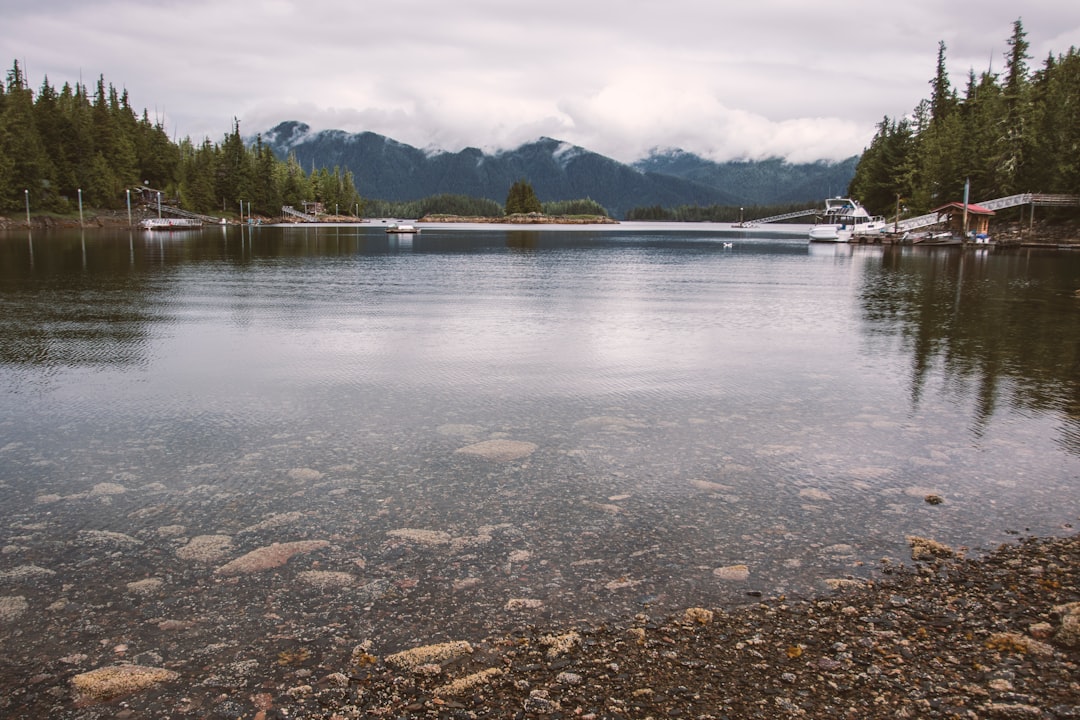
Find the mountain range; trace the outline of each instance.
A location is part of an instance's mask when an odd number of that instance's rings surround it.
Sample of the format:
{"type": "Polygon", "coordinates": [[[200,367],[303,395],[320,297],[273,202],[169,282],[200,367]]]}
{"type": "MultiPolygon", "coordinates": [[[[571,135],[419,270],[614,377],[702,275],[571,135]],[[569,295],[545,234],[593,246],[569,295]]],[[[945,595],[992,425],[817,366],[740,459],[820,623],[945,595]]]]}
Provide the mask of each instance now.
{"type": "Polygon", "coordinates": [[[340,130],[313,131],[306,123],[286,120],[260,136],[282,160],[291,152],[303,167],[336,167],[352,172],[356,188],[363,197],[394,201],[414,200],[438,194],[458,194],[504,202],[511,184],[522,178],[531,184],[541,202],[589,198],[601,204],[617,219],[634,207],[698,205],[746,206],[814,202],[845,191],[856,169],[857,155],[840,162],[793,164],[777,159],[717,163],[681,150],[658,150],[632,164],[623,163],[578,146],[545,137],[513,149],[489,153],[473,147],[454,152],[420,149],[373,132],[348,133],[340,130]]]}

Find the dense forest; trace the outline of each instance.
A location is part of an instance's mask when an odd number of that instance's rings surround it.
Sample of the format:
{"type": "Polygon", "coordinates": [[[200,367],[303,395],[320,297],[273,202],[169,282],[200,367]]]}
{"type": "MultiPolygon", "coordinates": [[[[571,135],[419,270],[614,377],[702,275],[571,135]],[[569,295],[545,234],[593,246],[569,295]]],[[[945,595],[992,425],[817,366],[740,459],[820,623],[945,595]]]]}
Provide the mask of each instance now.
{"type": "Polygon", "coordinates": [[[908,118],[885,118],[878,124],[876,135],[861,157],[849,189],[872,213],[892,214],[899,199],[910,215],[926,212],[951,201],[962,201],[965,180],[970,180],[970,200],[977,201],[1026,192],[1080,194],[1080,55],[1075,47],[1056,57],[1051,53],[1034,73],[1029,68],[1029,45],[1020,19],[1014,25],[1001,73],[989,69],[977,76],[971,69],[962,93],[953,88],[946,70],[946,45],[939,42],[935,77],[930,81],[930,97],[921,101],[908,118]]]}
{"type": "Polygon", "coordinates": [[[237,122],[220,143],[171,142],[161,122],[151,122],[145,110],[140,118],[130,106],[127,91],[119,92],[100,77],[93,93],[83,84],[66,84],[58,92],[46,77],[35,97],[16,61],[0,89],[0,210],[20,210],[28,202],[35,211],[71,212],[80,195],[85,204],[97,208],[121,208],[126,202],[125,190],[145,184],[166,194],[168,200],[194,212],[233,212],[242,200],[255,214],[279,216],[283,205],[299,206],[305,201],[321,202],[326,210],[360,214],[362,203],[349,172],[312,168],[306,173],[292,156],[280,161],[260,139],[247,146],[241,138],[237,122]]]}

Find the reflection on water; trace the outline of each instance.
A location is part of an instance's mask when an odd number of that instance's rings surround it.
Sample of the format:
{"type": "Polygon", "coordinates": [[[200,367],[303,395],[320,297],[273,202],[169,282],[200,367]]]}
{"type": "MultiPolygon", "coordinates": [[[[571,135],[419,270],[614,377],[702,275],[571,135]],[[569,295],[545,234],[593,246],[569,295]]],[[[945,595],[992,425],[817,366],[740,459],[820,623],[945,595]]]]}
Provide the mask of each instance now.
{"type": "Polygon", "coordinates": [[[1070,253],[976,252],[806,244],[799,235],[739,233],[692,226],[669,229],[629,225],[598,230],[425,229],[413,237],[388,236],[381,227],[213,228],[193,233],[96,232],[11,234],[0,239],[0,606],[22,649],[0,668],[6,682],[25,683],[24,671],[76,654],[95,667],[118,641],[158,663],[189,670],[251,658],[269,672],[291,638],[306,637],[327,667],[365,638],[385,652],[415,643],[493,632],[518,625],[743,602],[749,593],[820,593],[827,578],[870,575],[880,557],[905,558],[907,534],[984,549],[1019,533],[1063,533],[1080,515],[1080,326],[1075,293],[1080,257],[1070,253]],[[290,559],[242,572],[275,543],[300,543],[290,559]]]}
{"type": "Polygon", "coordinates": [[[884,333],[901,338],[903,351],[910,355],[912,403],[917,405],[936,366],[944,375],[944,384],[959,395],[973,398],[976,406],[969,426],[977,436],[988,428],[998,406],[1051,412],[1062,419],[1062,444],[1074,454],[1080,446],[1080,323],[1075,322],[1078,306],[1074,293],[1078,275],[1075,254],[1020,251],[992,254],[984,250],[972,252],[923,253],[892,247],[883,253],[880,267],[870,268],[861,296],[868,332],[884,333]]]}

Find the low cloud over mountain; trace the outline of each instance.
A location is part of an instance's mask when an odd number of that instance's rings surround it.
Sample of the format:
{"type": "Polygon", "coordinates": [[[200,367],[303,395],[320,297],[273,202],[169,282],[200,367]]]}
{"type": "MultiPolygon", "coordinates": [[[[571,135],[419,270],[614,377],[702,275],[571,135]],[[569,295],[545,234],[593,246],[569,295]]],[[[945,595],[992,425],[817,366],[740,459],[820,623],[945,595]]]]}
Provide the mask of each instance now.
{"type": "Polygon", "coordinates": [[[337,130],[314,132],[304,123],[292,121],[280,123],[261,137],[281,158],[293,152],[303,168],[336,166],[353,173],[355,184],[361,196],[386,200],[412,200],[443,193],[489,198],[502,204],[511,185],[520,178],[529,181],[542,201],[590,198],[604,206],[614,217],[622,217],[630,208],[657,205],[668,207],[684,205],[753,205],[813,201],[845,191],[854,171],[856,157],[839,163],[791,164],[781,160],[717,163],[678,150],[658,151],[632,165],[550,138],[542,138],[507,151],[487,153],[473,147],[456,152],[423,150],[368,131],[352,134],[337,130]]]}

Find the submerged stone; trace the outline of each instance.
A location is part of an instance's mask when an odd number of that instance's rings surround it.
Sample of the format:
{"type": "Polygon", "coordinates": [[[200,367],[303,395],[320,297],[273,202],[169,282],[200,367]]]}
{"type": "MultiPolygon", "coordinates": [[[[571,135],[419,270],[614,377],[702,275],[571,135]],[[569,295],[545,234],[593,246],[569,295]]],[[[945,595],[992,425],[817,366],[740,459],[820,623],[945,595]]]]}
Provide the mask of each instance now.
{"type": "Polygon", "coordinates": [[[713,570],[713,575],[720,579],[731,581],[746,581],[749,577],[749,569],[747,565],[742,564],[720,567],[713,570]]]}
{"type": "Polygon", "coordinates": [[[215,574],[230,575],[251,574],[284,565],[293,555],[308,553],[329,546],[329,541],[301,541],[282,543],[277,543],[254,550],[229,562],[215,570],[215,574]]]}
{"type": "Polygon", "coordinates": [[[71,680],[72,687],[82,700],[104,701],[132,693],[179,677],[178,673],[162,668],[133,665],[120,665],[102,668],[73,676],[71,680]]]}

